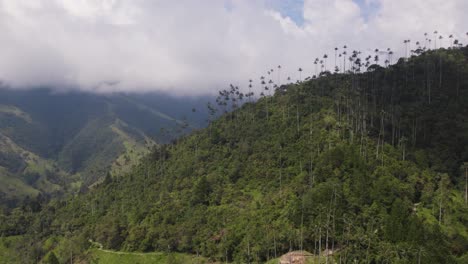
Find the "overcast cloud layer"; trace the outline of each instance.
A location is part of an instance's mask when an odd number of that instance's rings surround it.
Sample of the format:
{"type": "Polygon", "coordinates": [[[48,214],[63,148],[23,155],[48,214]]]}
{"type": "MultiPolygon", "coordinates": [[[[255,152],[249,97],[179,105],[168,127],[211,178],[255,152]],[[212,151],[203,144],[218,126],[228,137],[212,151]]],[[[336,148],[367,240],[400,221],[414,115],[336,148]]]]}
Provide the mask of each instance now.
{"type": "MultiPolygon", "coordinates": [[[[327,68],[332,68],[334,64],[334,47],[348,45],[348,53],[355,48],[368,53],[376,48],[383,49],[392,48],[397,55],[403,55],[404,50],[403,39],[411,39],[413,44],[418,40],[424,43],[424,32],[428,32],[431,38],[435,29],[445,37],[442,44],[449,46],[448,34],[452,34],[463,43],[468,43],[466,33],[468,29],[468,0],[304,0],[298,17],[291,17],[288,6],[297,6],[297,0],[176,0],[0,0],[0,80],[13,88],[46,86],[102,92],[109,91],[146,91],[150,90],[169,91],[175,94],[198,94],[209,93],[224,88],[230,83],[246,86],[249,77],[257,81],[260,75],[266,75],[267,70],[282,65],[280,79],[284,81],[288,75],[294,80],[298,78],[297,67],[303,67],[303,76],[314,74],[314,58],[328,54],[327,68]]],[[[271,78],[277,81],[277,71],[271,78]]]]}

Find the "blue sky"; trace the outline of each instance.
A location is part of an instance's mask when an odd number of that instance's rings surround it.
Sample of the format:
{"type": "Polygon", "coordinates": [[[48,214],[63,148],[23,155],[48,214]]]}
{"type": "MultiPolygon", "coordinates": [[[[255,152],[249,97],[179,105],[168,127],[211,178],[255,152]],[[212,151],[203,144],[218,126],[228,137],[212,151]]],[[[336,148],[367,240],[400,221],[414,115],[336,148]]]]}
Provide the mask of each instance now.
{"type": "MultiPolygon", "coordinates": [[[[304,22],[303,13],[304,0],[268,0],[268,4],[274,9],[281,13],[283,16],[287,16],[291,18],[297,25],[302,26],[304,22]]],[[[366,20],[371,16],[377,12],[378,6],[378,1],[360,0],[352,0],[358,4],[361,10],[361,15],[366,20]]]]}
{"type": "Polygon", "coordinates": [[[284,16],[287,16],[291,18],[296,24],[301,25],[303,24],[303,12],[304,0],[269,0],[268,3],[271,7],[279,12],[284,16]]]}

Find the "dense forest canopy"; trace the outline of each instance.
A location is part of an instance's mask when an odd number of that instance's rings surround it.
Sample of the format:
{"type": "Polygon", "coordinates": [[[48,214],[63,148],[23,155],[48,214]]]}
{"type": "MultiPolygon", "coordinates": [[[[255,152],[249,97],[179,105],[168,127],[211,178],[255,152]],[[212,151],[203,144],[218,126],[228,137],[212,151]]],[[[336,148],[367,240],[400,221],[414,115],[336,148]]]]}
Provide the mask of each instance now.
{"type": "MultiPolygon", "coordinates": [[[[1,214],[0,234],[5,237],[20,236],[14,246],[24,254],[15,257],[25,263],[41,260],[46,263],[69,262],[73,259],[92,262],[87,250],[98,242],[106,249],[143,252],[180,252],[205,256],[211,260],[241,263],[265,262],[293,250],[306,250],[324,262],[351,263],[466,263],[468,259],[468,213],[465,166],[468,159],[468,48],[457,45],[447,49],[416,50],[410,58],[403,58],[392,64],[391,51],[387,51],[384,63],[379,64],[379,50],[374,57],[360,58],[359,52],[340,53],[334,71],[328,71],[323,60],[318,59],[316,76],[302,78],[302,70],[298,82],[282,85],[264,77],[251,82],[248,94],[233,85],[219,93],[217,103],[207,104],[212,116],[210,125],[170,144],[159,145],[125,176],[107,176],[103,183],[84,194],[45,201],[37,199],[24,202],[21,208],[6,210],[1,214]],[[260,98],[255,101],[253,91],[261,91],[260,98]]],[[[281,69],[268,72],[269,78],[281,69]]]]}

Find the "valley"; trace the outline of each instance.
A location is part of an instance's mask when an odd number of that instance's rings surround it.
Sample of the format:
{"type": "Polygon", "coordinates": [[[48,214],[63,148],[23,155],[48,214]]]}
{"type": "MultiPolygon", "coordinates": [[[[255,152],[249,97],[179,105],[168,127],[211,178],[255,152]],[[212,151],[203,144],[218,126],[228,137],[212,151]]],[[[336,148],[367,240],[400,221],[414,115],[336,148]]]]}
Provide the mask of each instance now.
{"type": "Polygon", "coordinates": [[[192,129],[203,126],[203,112],[196,113],[197,118],[182,121],[186,114],[193,114],[191,108],[204,106],[203,99],[177,99],[166,95],[154,94],[141,97],[137,95],[95,95],[83,93],[58,93],[50,89],[23,91],[14,91],[3,88],[0,93],[0,167],[2,182],[0,189],[0,198],[4,203],[13,205],[26,197],[34,198],[39,194],[49,196],[58,196],[80,192],[101,181],[108,172],[114,175],[124,175],[145,155],[158,144],[169,141],[177,133],[186,133],[192,129]],[[186,108],[178,106],[176,110],[168,105],[157,110],[160,101],[169,101],[178,105],[187,104],[186,108]],[[181,130],[182,123],[187,127],[181,130]]]}

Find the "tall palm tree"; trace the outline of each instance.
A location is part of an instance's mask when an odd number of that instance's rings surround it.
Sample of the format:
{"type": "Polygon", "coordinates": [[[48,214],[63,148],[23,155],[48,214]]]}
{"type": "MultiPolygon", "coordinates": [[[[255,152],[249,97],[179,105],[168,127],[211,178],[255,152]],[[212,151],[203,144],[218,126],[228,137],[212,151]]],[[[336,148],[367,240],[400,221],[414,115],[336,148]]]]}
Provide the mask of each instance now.
{"type": "Polygon", "coordinates": [[[327,66],[326,61],[327,63],[328,55],[326,54],[325,53],[323,57],[324,61],[324,66],[325,72],[327,70],[327,66]]]}
{"type": "Polygon", "coordinates": [[[337,55],[338,49],[339,48],[335,47],[335,67],[334,67],[336,70],[337,66],[337,55]]]}
{"type": "Polygon", "coordinates": [[[269,93],[270,97],[271,95],[272,86],[274,82],[270,79],[268,83],[269,93]]]}
{"type": "Polygon", "coordinates": [[[281,67],[282,69],[281,65],[279,65],[277,66],[278,70],[278,83],[277,83],[279,87],[281,84],[281,75],[280,77],[281,71],[281,67]]]}
{"type": "Polygon", "coordinates": [[[405,58],[407,58],[408,43],[406,39],[403,41],[403,42],[405,46],[405,58]]]}
{"type": "Polygon", "coordinates": [[[343,54],[344,58],[343,61],[343,73],[347,72],[346,71],[346,60],[347,50],[346,52],[347,47],[345,44],[343,47],[344,51],[343,54]]]}
{"type": "Polygon", "coordinates": [[[249,92],[247,97],[249,98],[249,102],[251,102],[252,92],[252,86],[253,88],[252,83],[253,82],[252,79],[249,79],[249,87],[248,85],[249,89],[249,92]]]}
{"type": "Polygon", "coordinates": [[[302,82],[302,76],[301,76],[303,69],[301,68],[298,69],[299,73],[299,81],[302,82]]]}
{"type": "Polygon", "coordinates": [[[437,36],[438,32],[436,29],[434,32],[434,49],[437,49],[437,36]]]}
{"type": "MultiPolygon", "coordinates": [[[[341,57],[344,55],[341,53],[339,53],[338,55],[338,59],[339,57],[341,61],[341,57]]],[[[337,73],[339,71],[339,67],[337,65],[336,69],[338,70],[337,73]]]]}
{"type": "Polygon", "coordinates": [[[408,52],[410,49],[410,45],[409,47],[411,40],[409,39],[405,40],[404,39],[405,47],[405,56],[406,58],[410,57],[408,56],[408,52]]]}
{"type": "Polygon", "coordinates": [[[392,62],[393,52],[390,48],[387,49],[388,55],[389,64],[393,63],[392,62]]]}
{"type": "Polygon", "coordinates": [[[315,69],[315,76],[318,76],[317,63],[318,65],[319,60],[317,57],[314,61],[315,69]]]}
{"type": "MultiPolygon", "coordinates": [[[[442,55],[440,51],[439,53],[439,89],[441,88],[442,84],[442,55]]],[[[442,42],[443,36],[441,35],[439,36],[440,44],[439,44],[442,49],[443,47],[442,42]]]]}
{"type": "Polygon", "coordinates": [[[428,34],[426,31],[424,34],[425,40],[425,44],[424,48],[426,49],[428,40],[427,36],[428,34]]]}

